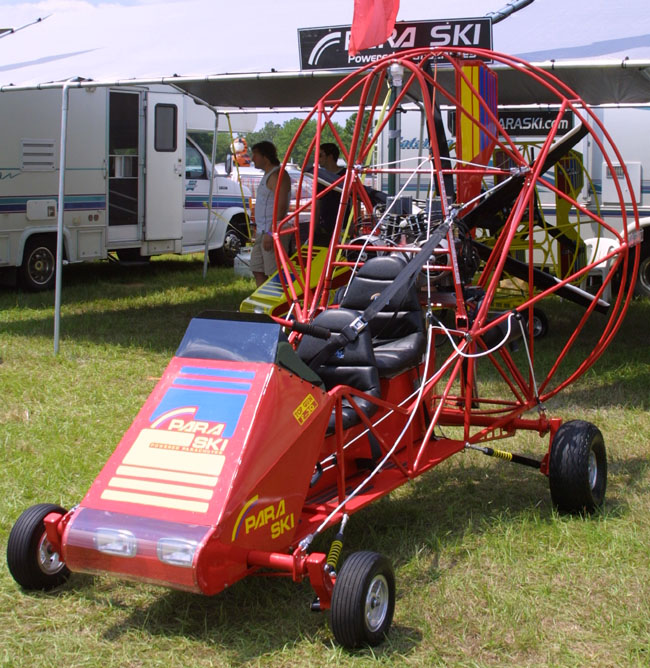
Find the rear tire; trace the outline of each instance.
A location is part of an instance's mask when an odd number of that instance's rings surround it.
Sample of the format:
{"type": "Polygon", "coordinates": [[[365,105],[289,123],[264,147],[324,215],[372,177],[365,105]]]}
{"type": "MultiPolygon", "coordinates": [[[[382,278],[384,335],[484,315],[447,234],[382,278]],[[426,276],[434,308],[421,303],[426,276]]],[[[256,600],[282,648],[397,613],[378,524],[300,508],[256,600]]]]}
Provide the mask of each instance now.
{"type": "Polygon", "coordinates": [[[56,238],[49,235],[29,237],[25,245],[22,263],[18,270],[19,284],[25,289],[32,292],[45,291],[53,289],[55,283],[56,265],[56,238]]]}
{"type": "Polygon", "coordinates": [[[546,336],[548,332],[548,319],[544,311],[538,308],[533,308],[533,337],[536,339],[540,339],[546,336]]]}
{"type": "Polygon", "coordinates": [[[635,288],[635,294],[642,297],[650,297],[650,243],[643,243],[640,248],[641,256],[635,288]]]}
{"type": "Polygon", "coordinates": [[[14,525],[10,533],[7,545],[7,562],[10,573],[19,585],[26,590],[49,590],[62,584],[68,579],[70,572],[58,553],[54,551],[47,537],[43,520],[49,513],[58,513],[63,516],[68,512],[58,505],[50,504],[37,504],[25,510],[20,516],[14,525]]]}
{"type": "Polygon", "coordinates": [[[580,419],[563,423],[556,433],[551,446],[549,469],[549,482],[552,501],[559,511],[573,514],[584,513],[592,513],[603,504],[606,490],[607,474],[606,451],[602,434],[596,426],[580,419]]]}
{"type": "Polygon", "coordinates": [[[338,643],[347,648],[354,648],[364,645],[375,646],[382,642],[386,636],[392,622],[395,603],[395,581],[393,571],[389,561],[380,554],[368,551],[360,551],[352,554],[344,563],[337,577],[333,592],[330,619],[332,631],[338,643]]]}

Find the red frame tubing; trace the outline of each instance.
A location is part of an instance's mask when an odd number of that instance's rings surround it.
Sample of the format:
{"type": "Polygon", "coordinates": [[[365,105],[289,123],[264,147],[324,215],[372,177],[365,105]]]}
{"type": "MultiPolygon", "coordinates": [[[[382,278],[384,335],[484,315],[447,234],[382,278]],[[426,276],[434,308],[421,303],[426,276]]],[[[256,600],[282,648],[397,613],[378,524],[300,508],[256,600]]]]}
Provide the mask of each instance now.
{"type": "MultiPolygon", "coordinates": [[[[510,246],[518,225],[527,217],[530,230],[533,224],[532,207],[534,188],[538,183],[548,185],[541,173],[541,167],[557,136],[560,120],[565,110],[571,110],[579,121],[589,126],[593,138],[611,169],[614,160],[625,164],[602,124],[571,89],[554,76],[517,58],[477,49],[455,49],[452,54],[442,49],[418,49],[368,65],[340,82],[319,102],[310,118],[317,112],[322,116],[317,127],[332,127],[333,112],[357,98],[357,122],[349,148],[338,142],[349,166],[343,181],[343,199],[363,196],[359,176],[383,171],[360,167],[371,148],[374,140],[407,95],[420,93],[425,109],[429,133],[433,136],[433,105],[436,100],[460,107],[460,90],[449,90],[448,81],[442,79],[443,68],[431,64],[437,59],[451,65],[457,82],[461,81],[479,99],[480,93],[462,69],[468,58],[488,58],[528,76],[558,98],[559,110],[551,131],[520,192],[479,282],[486,288],[486,296],[475,317],[470,336],[479,338],[499,322],[486,317],[504,271],[506,251],[510,246]],[[381,87],[387,79],[387,70],[395,62],[405,69],[404,84],[395,102],[375,129],[371,131],[378,107],[381,87]],[[423,93],[429,85],[433,96],[423,93]],[[595,128],[603,138],[594,135],[595,128]],[[365,111],[371,115],[364,119],[365,111]]],[[[593,304],[586,311],[574,335],[559,352],[557,362],[539,382],[542,400],[547,400],[581,375],[597,360],[618,330],[631,296],[627,279],[628,251],[627,231],[625,226],[620,236],[620,248],[610,254],[613,266],[608,282],[619,263],[623,268],[623,288],[610,308],[610,317],[599,340],[577,368],[566,371],[566,377],[560,379],[558,372],[580,332],[593,312],[593,304]]],[[[526,167],[527,163],[511,137],[501,129],[491,109],[481,100],[481,112],[487,120],[470,119],[485,136],[518,165],[526,167]]],[[[348,243],[343,245],[331,244],[326,276],[319,283],[313,298],[305,299],[302,311],[297,314],[298,319],[309,320],[326,305],[335,255],[340,250],[351,250],[355,245],[348,243]]],[[[560,280],[557,285],[535,293],[530,285],[528,297],[515,308],[521,312],[532,312],[532,306],[562,287],[581,279],[595,265],[591,263],[560,280]]],[[[458,164],[451,166],[443,164],[438,145],[433,141],[431,155],[440,192],[444,189],[443,174],[475,173],[475,166],[469,170],[458,164]]],[[[596,223],[612,231],[602,218],[589,211],[552,185],[551,189],[596,223]]],[[[467,322],[459,280],[454,280],[458,325],[462,327],[467,322]]],[[[451,242],[450,260],[453,274],[457,274],[457,262],[451,242]]],[[[498,168],[486,167],[484,171],[486,177],[499,172],[498,168]]],[[[335,236],[341,231],[343,222],[339,214],[335,236]]],[[[443,217],[446,213],[446,201],[441,201],[443,217]]],[[[314,192],[312,202],[323,194],[314,192]]],[[[531,338],[530,347],[534,358],[534,345],[531,338]]],[[[390,251],[390,245],[376,249],[390,251]]],[[[521,377],[517,377],[514,384],[521,385],[521,377]]],[[[638,214],[633,203],[634,215],[638,222],[638,214]]],[[[472,380],[470,376],[467,380],[469,389],[472,380]]],[[[311,269],[308,259],[307,276],[311,269]]],[[[616,183],[621,198],[620,184],[616,183]]]]}

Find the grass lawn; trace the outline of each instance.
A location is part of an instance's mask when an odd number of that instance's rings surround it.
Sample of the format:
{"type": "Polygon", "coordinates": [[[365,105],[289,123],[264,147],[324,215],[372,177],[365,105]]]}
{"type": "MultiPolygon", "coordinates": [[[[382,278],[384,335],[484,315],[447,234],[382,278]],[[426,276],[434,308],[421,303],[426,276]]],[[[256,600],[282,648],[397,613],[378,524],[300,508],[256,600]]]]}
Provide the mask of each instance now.
{"type": "MultiPolygon", "coordinates": [[[[361,548],[385,553],[395,567],[399,595],[390,637],[381,647],[350,653],[335,645],[324,615],[309,612],[312,588],[283,579],[251,578],[212,598],[99,576],[73,575],[63,588],[50,594],[21,592],[4,565],[0,570],[0,666],[365,666],[650,666],[650,344],[650,301],[635,300],[613,344],[590,371],[548,403],[549,414],[567,419],[587,419],[602,430],[608,450],[609,478],[604,511],[591,518],[560,516],[552,510],[546,478],[534,471],[472,453],[461,453],[352,518],[346,532],[345,554],[361,548]]],[[[155,258],[147,267],[122,267],[104,262],[67,267],[64,273],[60,354],[53,356],[53,294],[27,294],[0,287],[0,543],[3,553],[12,523],[27,506],[45,501],[69,507],[80,501],[163,372],[192,316],[205,309],[234,309],[253,288],[252,280],[236,278],[231,270],[212,268],[204,282],[200,258],[155,258]]],[[[574,326],[579,314],[561,303],[550,305],[550,332],[538,345],[538,355],[574,326]]],[[[500,445],[517,452],[542,453],[548,442],[525,432],[500,445]]],[[[327,549],[326,535],[316,549],[327,549]]],[[[580,344],[588,349],[590,332],[580,344]]]]}

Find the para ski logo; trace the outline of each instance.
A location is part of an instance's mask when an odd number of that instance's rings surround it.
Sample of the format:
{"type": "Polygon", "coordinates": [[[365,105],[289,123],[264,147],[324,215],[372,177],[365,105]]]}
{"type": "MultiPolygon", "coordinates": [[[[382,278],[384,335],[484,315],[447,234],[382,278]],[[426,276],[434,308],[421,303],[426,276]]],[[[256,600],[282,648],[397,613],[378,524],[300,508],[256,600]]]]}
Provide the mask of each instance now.
{"type": "Polygon", "coordinates": [[[327,34],[319,40],[313,48],[308,59],[308,64],[313,67],[317,66],[320,58],[324,51],[329,47],[338,45],[342,36],[341,30],[336,32],[332,32],[327,34]]]}
{"type": "Polygon", "coordinates": [[[189,441],[181,445],[176,443],[173,447],[166,445],[166,449],[173,449],[206,454],[223,454],[228,444],[228,438],[222,437],[227,424],[220,422],[216,422],[196,419],[197,407],[183,407],[165,413],[151,423],[150,428],[191,435],[189,441]]]}
{"type": "Polygon", "coordinates": [[[474,47],[488,50],[492,48],[492,26],[490,17],[406,22],[397,22],[391,34],[384,44],[364,50],[355,56],[348,55],[351,30],[350,25],[298,29],[301,68],[305,70],[314,69],[338,69],[356,67],[378,60],[384,56],[415,48],[458,47],[474,47]]]}

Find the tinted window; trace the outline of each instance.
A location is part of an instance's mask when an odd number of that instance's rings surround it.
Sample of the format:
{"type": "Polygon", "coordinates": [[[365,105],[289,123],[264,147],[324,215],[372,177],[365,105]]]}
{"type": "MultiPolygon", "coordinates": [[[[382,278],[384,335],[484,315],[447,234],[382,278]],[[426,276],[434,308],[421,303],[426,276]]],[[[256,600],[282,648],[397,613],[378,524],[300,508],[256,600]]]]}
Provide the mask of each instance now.
{"type": "Polygon", "coordinates": [[[167,152],[172,152],[177,150],[177,106],[169,104],[157,104],[155,107],[155,114],[154,147],[156,151],[167,152]]]}
{"type": "Polygon", "coordinates": [[[176,353],[176,357],[199,358],[221,360],[263,362],[274,362],[278,343],[281,338],[285,338],[281,331],[281,327],[265,315],[233,312],[215,312],[203,312],[191,320],[183,339],[176,353]]]}

